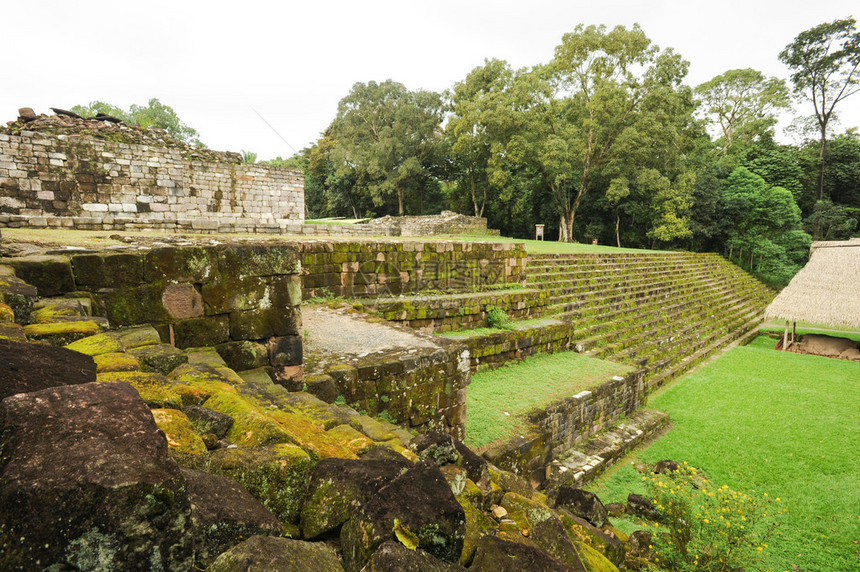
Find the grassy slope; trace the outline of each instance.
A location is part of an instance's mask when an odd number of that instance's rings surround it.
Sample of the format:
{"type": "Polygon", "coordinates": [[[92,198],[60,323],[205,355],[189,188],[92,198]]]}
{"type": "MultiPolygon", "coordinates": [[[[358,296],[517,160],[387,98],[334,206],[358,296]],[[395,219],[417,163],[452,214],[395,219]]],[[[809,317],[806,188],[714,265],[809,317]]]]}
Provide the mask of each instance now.
{"type": "MultiPolygon", "coordinates": [[[[860,570],[860,452],[860,363],[773,351],[773,341],[762,337],[746,347],[739,347],[679,381],[649,402],[649,406],[668,412],[676,425],[673,430],[637,456],[648,464],[666,458],[685,460],[705,470],[716,484],[727,484],[733,488],[779,496],[788,510],[780,537],[771,541],[768,565],[775,570],[791,570],[794,563],[802,571],[860,570]]],[[[629,492],[642,492],[641,478],[627,461],[592,487],[607,502],[624,500],[629,492]]]]}
{"type": "Polygon", "coordinates": [[[474,374],[467,393],[466,441],[470,446],[479,447],[500,439],[508,439],[523,427],[519,415],[592,387],[616,375],[622,375],[631,370],[628,366],[592,358],[571,352],[561,352],[554,354],[541,354],[494,370],[474,374]]]}

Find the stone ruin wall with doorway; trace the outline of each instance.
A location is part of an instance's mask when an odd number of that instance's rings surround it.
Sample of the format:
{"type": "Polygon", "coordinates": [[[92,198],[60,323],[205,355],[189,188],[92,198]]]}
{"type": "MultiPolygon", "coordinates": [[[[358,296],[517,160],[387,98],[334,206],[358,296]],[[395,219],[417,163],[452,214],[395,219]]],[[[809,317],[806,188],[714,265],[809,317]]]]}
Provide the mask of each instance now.
{"type": "Polygon", "coordinates": [[[71,228],[82,230],[162,230],[186,232],[249,232],[282,233],[290,226],[301,226],[304,220],[304,182],[302,171],[255,164],[244,164],[238,154],[167,146],[148,145],[97,139],[81,134],[57,134],[23,130],[14,133],[0,133],[0,227],[71,228]]]}

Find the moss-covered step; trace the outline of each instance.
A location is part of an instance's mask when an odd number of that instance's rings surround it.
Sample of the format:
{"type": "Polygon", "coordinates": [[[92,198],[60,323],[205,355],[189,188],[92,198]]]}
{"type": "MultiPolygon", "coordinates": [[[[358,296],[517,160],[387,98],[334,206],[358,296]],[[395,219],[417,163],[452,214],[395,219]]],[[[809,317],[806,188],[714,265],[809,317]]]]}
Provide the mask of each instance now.
{"type": "Polygon", "coordinates": [[[29,340],[47,343],[52,345],[63,346],[80,339],[97,334],[102,330],[101,326],[97,323],[93,321],[82,321],[78,322],[66,322],[42,324],[31,324],[24,327],[25,334],[29,340]]]}

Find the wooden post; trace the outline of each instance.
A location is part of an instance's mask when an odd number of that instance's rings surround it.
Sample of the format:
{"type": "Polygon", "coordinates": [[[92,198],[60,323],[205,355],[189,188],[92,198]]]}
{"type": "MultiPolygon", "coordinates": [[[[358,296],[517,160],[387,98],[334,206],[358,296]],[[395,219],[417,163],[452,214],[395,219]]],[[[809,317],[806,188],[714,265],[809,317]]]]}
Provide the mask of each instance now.
{"type": "Polygon", "coordinates": [[[785,324],[785,328],[783,338],[783,351],[787,351],[788,347],[787,345],[788,343],[789,321],[787,320],[785,324]]]}
{"type": "Polygon", "coordinates": [[[792,328],[791,342],[793,346],[796,342],[796,321],[793,321],[792,328]]]}

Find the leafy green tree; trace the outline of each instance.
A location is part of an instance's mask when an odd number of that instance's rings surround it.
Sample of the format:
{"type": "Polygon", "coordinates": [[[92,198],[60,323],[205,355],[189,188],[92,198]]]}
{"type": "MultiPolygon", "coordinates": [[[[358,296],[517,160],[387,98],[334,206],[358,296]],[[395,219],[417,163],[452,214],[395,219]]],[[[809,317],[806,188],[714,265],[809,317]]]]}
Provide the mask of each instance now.
{"type": "Polygon", "coordinates": [[[779,110],[790,107],[789,92],[783,80],[776,78],[767,78],[759,71],[747,68],[730,70],[698,86],[695,90],[703,105],[705,114],[710,121],[718,125],[720,129],[723,154],[727,154],[735,141],[739,140],[747,146],[763,134],[770,132],[777,121],[776,115],[779,110]]]}
{"type": "Polygon", "coordinates": [[[499,60],[487,60],[484,65],[471,71],[464,80],[455,84],[449,96],[449,115],[444,132],[450,143],[450,159],[457,188],[468,190],[474,216],[482,217],[490,193],[498,188],[493,184],[506,180],[506,173],[497,172],[504,167],[502,161],[492,160],[495,154],[497,160],[504,136],[504,128],[509,112],[505,105],[505,90],[509,89],[513,74],[507,63],[499,60]]]}
{"type": "Polygon", "coordinates": [[[793,70],[791,77],[796,92],[812,102],[820,133],[819,167],[817,189],[817,201],[824,199],[824,176],[828,126],[839,103],[860,90],[860,33],[856,28],[856,20],[851,17],[822,24],[800,33],[779,55],[780,60],[793,70]]]}
{"type": "Polygon", "coordinates": [[[328,155],[335,166],[337,176],[352,178],[359,189],[368,193],[376,205],[382,205],[388,196],[396,196],[399,214],[404,215],[407,195],[421,192],[431,174],[432,163],[439,159],[439,139],[437,131],[441,123],[442,105],[440,94],[426,91],[410,92],[401,84],[388,80],[384,82],[356,83],[348,95],[340,101],[337,116],[331,127],[333,145],[328,155]]]}
{"type": "Polygon", "coordinates": [[[257,162],[257,156],[258,156],[256,152],[245,150],[241,151],[243,163],[248,164],[253,164],[257,162]]]}
{"type": "Polygon", "coordinates": [[[665,127],[663,121],[674,117],[683,78],[688,64],[669,49],[661,54],[636,24],[630,31],[619,25],[609,32],[604,26],[580,26],[564,36],[550,64],[519,72],[513,83],[509,107],[513,116],[522,123],[504,150],[516,162],[530,162],[540,174],[550,193],[559,221],[559,240],[572,241],[576,212],[605,169],[621,157],[660,155],[654,152],[652,134],[663,131],[660,139],[666,141],[676,135],[673,124],[665,127]]]}
{"type": "Polygon", "coordinates": [[[117,118],[127,123],[137,125],[145,129],[149,127],[155,127],[163,129],[179,140],[187,144],[202,147],[198,132],[181,121],[176,113],[170,106],[163,104],[156,98],[151,98],[145,106],[133,104],[127,112],[113,105],[98,101],[94,101],[85,106],[77,105],[70,110],[84,117],[91,117],[100,112],[117,118]]]}
{"type": "Polygon", "coordinates": [[[818,240],[845,240],[851,238],[858,225],[857,217],[860,213],[860,209],[850,209],[826,199],[816,202],[812,212],[805,222],[805,229],[818,240]]]}
{"type": "Polygon", "coordinates": [[[784,188],[771,186],[762,178],[743,167],[738,167],[728,177],[723,197],[725,205],[724,214],[728,237],[729,257],[738,261],[741,265],[758,274],[765,281],[776,286],[784,286],[806,261],[811,238],[801,227],[801,213],[791,193],[784,188]]]}

